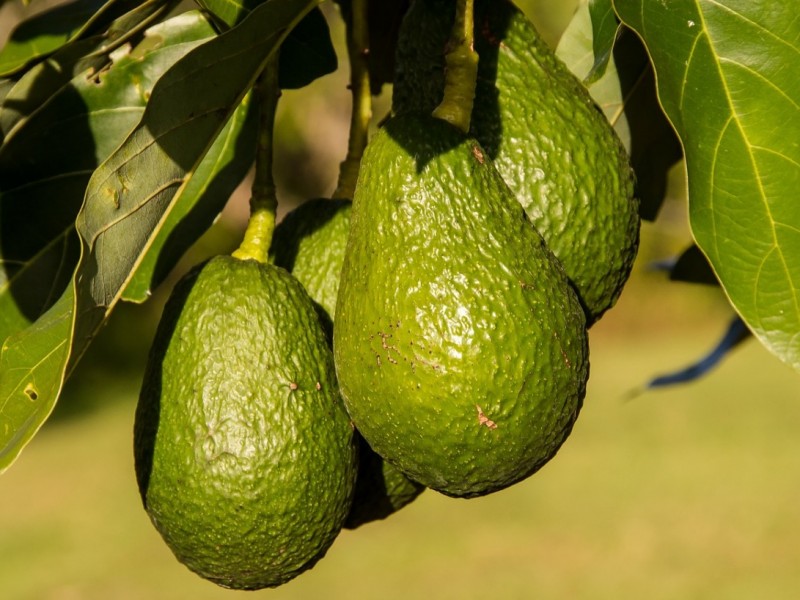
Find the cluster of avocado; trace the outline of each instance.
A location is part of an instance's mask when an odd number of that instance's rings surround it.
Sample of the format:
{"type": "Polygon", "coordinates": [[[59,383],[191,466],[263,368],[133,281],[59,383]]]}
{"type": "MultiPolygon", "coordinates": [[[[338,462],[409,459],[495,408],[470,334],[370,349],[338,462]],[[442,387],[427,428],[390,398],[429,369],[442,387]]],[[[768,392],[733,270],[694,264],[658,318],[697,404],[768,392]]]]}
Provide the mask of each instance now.
{"type": "Polygon", "coordinates": [[[464,499],[496,492],[527,477],[552,458],[571,431],[582,404],[589,370],[587,328],[614,304],[629,273],[638,243],[638,207],[625,151],[583,87],[553,55],[524,16],[507,0],[476,1],[475,46],[481,59],[471,129],[468,134],[431,115],[444,87],[444,51],[454,15],[454,0],[416,0],[405,18],[399,41],[393,115],[371,140],[363,157],[353,201],[314,200],[296,209],[276,228],[268,265],[221,255],[197,267],[176,286],[164,312],[150,356],[135,420],[136,473],[146,511],[176,556],[196,573],[227,588],[254,589],[280,585],[317,563],[342,529],[385,517],[413,500],[426,487],[464,499]]]}

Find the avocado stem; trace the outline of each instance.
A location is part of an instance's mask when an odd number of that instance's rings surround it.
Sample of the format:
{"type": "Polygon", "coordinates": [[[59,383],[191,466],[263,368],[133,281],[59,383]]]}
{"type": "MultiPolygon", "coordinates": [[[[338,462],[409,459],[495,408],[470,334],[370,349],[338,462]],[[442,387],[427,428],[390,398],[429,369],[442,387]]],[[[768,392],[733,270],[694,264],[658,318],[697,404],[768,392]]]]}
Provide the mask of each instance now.
{"type": "Polygon", "coordinates": [[[278,82],[278,53],[276,52],[270,59],[259,77],[254,89],[259,106],[259,118],[254,178],[251,190],[249,221],[241,244],[232,254],[234,258],[245,260],[252,259],[262,263],[268,263],[268,253],[276,221],[277,199],[273,175],[273,141],[275,116],[278,100],[281,94],[278,82]]]}
{"type": "Polygon", "coordinates": [[[337,187],[332,197],[336,198],[353,199],[361,158],[368,141],[368,130],[372,115],[371,91],[368,65],[369,45],[369,34],[367,4],[368,0],[352,0],[350,13],[346,31],[348,55],[350,67],[350,88],[352,96],[352,107],[347,156],[341,164],[337,187]]]}
{"type": "Polygon", "coordinates": [[[478,56],[474,49],[474,0],[458,0],[455,20],[448,44],[449,49],[445,57],[445,87],[442,101],[433,111],[433,116],[445,120],[466,133],[469,131],[472,110],[477,80],[478,56]]]}

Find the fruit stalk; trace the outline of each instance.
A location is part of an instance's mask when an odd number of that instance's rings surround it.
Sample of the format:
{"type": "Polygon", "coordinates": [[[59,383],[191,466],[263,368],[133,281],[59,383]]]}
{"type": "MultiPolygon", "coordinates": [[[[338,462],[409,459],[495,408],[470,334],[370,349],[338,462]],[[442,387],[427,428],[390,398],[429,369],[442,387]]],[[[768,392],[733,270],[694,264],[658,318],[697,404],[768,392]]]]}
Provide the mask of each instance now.
{"type": "Polygon", "coordinates": [[[466,133],[469,131],[472,110],[477,80],[478,56],[474,48],[474,0],[458,0],[455,20],[448,44],[449,49],[445,57],[446,66],[444,91],[442,101],[433,111],[433,116],[448,122],[466,133]]]}
{"type": "Polygon", "coordinates": [[[336,199],[352,199],[354,192],[361,158],[367,143],[369,125],[372,115],[372,107],[369,74],[367,59],[369,52],[369,37],[367,11],[367,0],[352,0],[350,18],[347,24],[347,44],[351,75],[349,87],[352,95],[352,111],[347,156],[341,164],[337,188],[332,197],[336,199]]]}
{"type": "Polygon", "coordinates": [[[268,253],[276,221],[277,199],[272,171],[273,159],[273,138],[275,114],[279,98],[281,94],[278,82],[278,57],[277,52],[268,62],[255,87],[255,91],[259,104],[259,119],[254,180],[252,187],[250,203],[250,216],[243,240],[238,249],[232,253],[234,258],[245,260],[251,259],[263,263],[268,263],[268,253]]]}

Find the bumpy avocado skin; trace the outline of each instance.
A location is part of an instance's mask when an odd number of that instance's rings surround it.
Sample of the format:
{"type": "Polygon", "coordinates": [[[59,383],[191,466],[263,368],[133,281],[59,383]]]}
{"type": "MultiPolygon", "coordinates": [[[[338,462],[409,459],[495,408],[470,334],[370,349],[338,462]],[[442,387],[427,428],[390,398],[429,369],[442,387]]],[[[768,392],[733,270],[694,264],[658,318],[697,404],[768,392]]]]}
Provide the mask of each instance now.
{"type": "MultiPolygon", "coordinates": [[[[634,194],[634,181],[627,155],[620,141],[583,86],[556,57],[521,11],[507,0],[477,0],[475,8],[475,46],[481,61],[470,130],[494,161],[496,167],[567,272],[582,301],[590,325],[616,302],[632,267],[639,244],[639,203],[634,194]]],[[[432,111],[441,99],[444,82],[444,54],[455,11],[454,0],[415,0],[403,23],[398,46],[393,103],[394,112],[432,111]]]]}
{"type": "Polygon", "coordinates": [[[286,215],[275,229],[270,254],[272,261],[290,272],[303,284],[310,296],[322,309],[326,319],[331,323],[335,317],[336,299],[338,294],[339,280],[350,223],[351,201],[342,199],[314,199],[304,203],[286,215]]]}
{"type": "Polygon", "coordinates": [[[472,497],[496,491],[527,477],[551,459],[568,435],[581,407],[588,375],[588,353],[584,313],[558,261],[553,257],[479,144],[448,124],[429,116],[406,115],[393,118],[372,139],[362,160],[338,298],[334,351],[341,392],[356,426],[375,451],[416,481],[451,496],[472,497]]]}
{"type": "MultiPolygon", "coordinates": [[[[331,337],[341,272],[350,224],[352,203],[348,200],[315,199],[304,203],[286,215],[276,228],[270,254],[275,264],[288,270],[301,282],[317,305],[322,320],[327,326],[331,337]]],[[[359,463],[353,502],[344,526],[350,530],[372,521],[383,519],[412,502],[425,488],[407,477],[373,451],[358,433],[359,463]]]]}
{"type": "Polygon", "coordinates": [[[200,575],[226,588],[253,589],[278,586],[314,565],[334,541],[348,513],[353,493],[357,453],[352,425],[339,396],[331,354],[310,299],[304,290],[284,269],[220,255],[193,270],[177,284],[165,308],[148,361],[135,419],[135,466],[140,490],[148,515],[178,559],[200,575]]]}

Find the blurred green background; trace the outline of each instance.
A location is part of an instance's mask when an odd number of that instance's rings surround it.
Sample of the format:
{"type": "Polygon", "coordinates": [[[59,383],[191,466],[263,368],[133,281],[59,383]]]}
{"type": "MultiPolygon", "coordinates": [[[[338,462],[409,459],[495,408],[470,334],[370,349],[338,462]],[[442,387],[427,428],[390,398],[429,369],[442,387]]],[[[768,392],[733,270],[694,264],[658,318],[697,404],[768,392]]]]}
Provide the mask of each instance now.
{"type": "MultiPolygon", "coordinates": [[[[635,393],[651,376],[679,368],[708,350],[723,332],[732,314],[719,290],[670,282],[647,266],[654,260],[672,256],[689,244],[683,172],[678,166],[672,173],[668,200],[656,224],[643,224],[642,246],[634,273],[618,305],[590,332],[592,372],[584,409],[572,435],[554,460],[529,480],[493,496],[464,502],[429,492],[389,519],[344,532],[316,568],[277,590],[250,593],[251,598],[372,598],[735,599],[800,597],[800,477],[800,378],[753,341],[747,342],[700,382],[657,391],[635,393]]],[[[148,599],[244,597],[245,593],[222,590],[192,574],[174,559],[142,510],[133,472],[132,433],[134,408],[147,351],[170,281],[145,306],[121,305],[73,375],[51,420],[0,481],[0,597],[14,599],[148,599]]],[[[276,172],[283,212],[302,199],[331,193],[346,145],[349,104],[345,68],[304,90],[286,93],[279,118],[276,172]]],[[[248,182],[244,182],[215,227],[198,243],[173,276],[205,257],[234,248],[246,219],[248,182]]],[[[526,8],[553,42],[571,13],[571,2],[527,3],[526,8]]],[[[5,27],[21,14],[15,3],[0,7],[0,21],[5,27]]],[[[341,51],[342,29],[329,5],[334,38],[341,51]]],[[[389,108],[386,96],[376,104],[376,119],[389,108]]]]}

